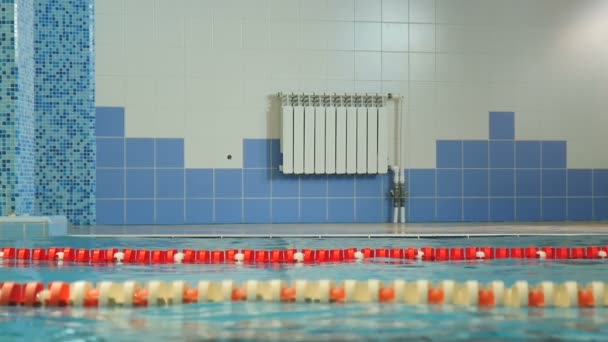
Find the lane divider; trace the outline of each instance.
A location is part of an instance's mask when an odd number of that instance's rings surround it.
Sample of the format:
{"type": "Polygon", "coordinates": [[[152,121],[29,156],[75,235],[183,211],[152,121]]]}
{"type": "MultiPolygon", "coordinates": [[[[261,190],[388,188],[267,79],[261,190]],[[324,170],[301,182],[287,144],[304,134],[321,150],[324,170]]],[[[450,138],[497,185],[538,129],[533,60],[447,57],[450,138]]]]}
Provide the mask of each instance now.
{"type": "Polygon", "coordinates": [[[385,282],[373,279],[360,281],[354,280],[335,281],[331,280],[308,281],[304,280],[295,280],[290,283],[276,279],[267,281],[248,280],[240,283],[230,280],[217,282],[201,280],[193,288],[185,281],[166,282],[153,280],[144,284],[136,281],[129,281],[121,283],[102,281],[96,284],[84,280],[71,283],[56,281],[45,285],[39,282],[29,282],[25,283],[9,282],[0,283],[0,306],[94,307],[107,306],[137,307],[162,306],[212,302],[284,302],[307,303],[400,303],[414,305],[451,305],[475,307],[582,307],[608,307],[608,287],[604,282],[594,281],[584,285],[571,281],[556,283],[545,281],[533,286],[525,281],[518,281],[508,288],[500,281],[493,281],[485,285],[473,280],[462,283],[446,280],[433,283],[427,280],[412,281],[396,280],[385,282]]]}
{"type": "Polygon", "coordinates": [[[128,248],[89,249],[65,247],[37,248],[32,249],[9,247],[0,248],[0,260],[45,261],[64,261],[82,264],[115,263],[142,264],[191,263],[212,263],[216,264],[229,263],[314,263],[332,262],[336,263],[358,261],[369,259],[404,259],[426,261],[449,261],[493,259],[606,259],[608,255],[608,246],[604,247],[597,246],[575,247],[531,246],[527,247],[442,247],[374,248],[318,249],[254,250],[253,249],[203,250],[184,249],[180,252],[176,249],[162,250],[134,249],[128,248]]]}

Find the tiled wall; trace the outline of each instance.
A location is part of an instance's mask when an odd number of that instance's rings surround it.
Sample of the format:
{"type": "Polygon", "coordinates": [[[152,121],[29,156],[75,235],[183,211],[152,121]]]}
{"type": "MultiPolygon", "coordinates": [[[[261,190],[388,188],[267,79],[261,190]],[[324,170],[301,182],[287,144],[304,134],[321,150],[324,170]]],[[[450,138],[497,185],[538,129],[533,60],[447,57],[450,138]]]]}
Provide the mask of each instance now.
{"type": "Polygon", "coordinates": [[[0,194],[0,214],[6,215],[12,212],[31,214],[34,208],[34,143],[34,67],[33,54],[34,50],[33,37],[33,9],[31,1],[3,1],[0,5],[0,55],[0,122],[0,144],[1,156],[0,183],[2,190],[0,194]]]}
{"type": "MultiPolygon", "coordinates": [[[[102,224],[185,224],[224,223],[263,223],[382,222],[388,220],[390,203],[386,199],[389,184],[387,176],[301,176],[285,176],[277,171],[280,160],[278,139],[244,139],[243,144],[244,158],[241,162],[242,168],[228,169],[193,169],[184,167],[184,139],[158,138],[129,138],[124,136],[124,109],[117,107],[98,107],[97,112],[97,223],[102,224]]],[[[206,153],[206,149],[200,149],[200,153],[206,153]]]]}
{"type": "Polygon", "coordinates": [[[410,222],[508,221],[584,221],[608,219],[608,169],[567,169],[567,141],[525,140],[515,140],[514,112],[492,112],[489,118],[489,140],[439,140],[436,145],[437,169],[409,169],[409,193],[408,210],[410,222]]]}
{"type": "Polygon", "coordinates": [[[34,35],[36,50],[35,54],[36,72],[35,86],[36,146],[36,212],[43,215],[64,214],[74,224],[95,223],[95,159],[94,61],[93,28],[94,0],[36,0],[34,4],[36,22],[34,35]]]}

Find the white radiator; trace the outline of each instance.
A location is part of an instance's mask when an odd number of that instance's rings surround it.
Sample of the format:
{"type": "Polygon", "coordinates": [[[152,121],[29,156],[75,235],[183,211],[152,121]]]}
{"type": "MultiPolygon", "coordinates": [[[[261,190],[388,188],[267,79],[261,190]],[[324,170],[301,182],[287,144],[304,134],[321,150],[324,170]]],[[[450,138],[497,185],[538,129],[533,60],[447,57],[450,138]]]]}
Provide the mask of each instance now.
{"type": "Polygon", "coordinates": [[[379,174],[388,172],[388,122],[384,99],[380,96],[354,95],[335,96],[323,95],[295,95],[281,95],[282,106],[281,121],[281,151],[283,155],[282,172],[286,174],[379,174]]]}

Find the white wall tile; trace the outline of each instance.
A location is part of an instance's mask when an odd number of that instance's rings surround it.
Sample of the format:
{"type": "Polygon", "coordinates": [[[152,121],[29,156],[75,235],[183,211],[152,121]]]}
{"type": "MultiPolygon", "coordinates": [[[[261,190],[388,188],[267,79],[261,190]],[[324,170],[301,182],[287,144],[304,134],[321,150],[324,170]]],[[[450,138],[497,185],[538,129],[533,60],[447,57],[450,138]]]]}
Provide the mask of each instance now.
{"type": "Polygon", "coordinates": [[[239,4],[238,7],[241,13],[241,17],[245,19],[252,19],[259,20],[268,19],[270,12],[270,8],[269,0],[239,0],[239,4]]]}
{"type": "Polygon", "coordinates": [[[490,23],[489,14],[491,3],[486,0],[435,0],[436,14],[436,23],[461,24],[486,24],[490,23]]]}
{"type": "Polygon", "coordinates": [[[185,6],[186,4],[185,0],[154,0],[156,11],[159,15],[158,14],[158,18],[169,17],[184,17],[187,9],[185,6]]]}
{"type": "Polygon", "coordinates": [[[97,44],[96,49],[96,62],[95,66],[97,75],[124,75],[127,71],[126,54],[124,49],[121,45],[111,44],[97,44]]]}
{"type": "Polygon", "coordinates": [[[204,118],[206,116],[203,114],[211,108],[215,108],[213,89],[213,85],[207,78],[199,77],[192,77],[189,74],[185,79],[184,99],[185,103],[185,113],[197,113],[196,115],[204,118]]]}
{"type": "Polygon", "coordinates": [[[185,44],[188,46],[193,46],[205,48],[209,49],[212,47],[213,33],[213,21],[211,17],[191,17],[186,20],[186,31],[187,29],[185,44]]]}
{"type": "Polygon", "coordinates": [[[382,82],[380,81],[355,81],[355,90],[354,88],[355,93],[362,94],[369,94],[382,93],[382,82]]]}
{"type": "Polygon", "coordinates": [[[381,53],[377,52],[355,52],[355,80],[381,80],[381,53]]]}
{"type": "Polygon", "coordinates": [[[156,30],[157,46],[162,47],[183,47],[185,44],[185,34],[186,24],[183,18],[175,17],[170,17],[160,16],[156,21],[156,30]]]}
{"type": "Polygon", "coordinates": [[[381,23],[361,23],[357,22],[355,25],[355,50],[378,51],[381,49],[381,23]]]}
{"type": "Polygon", "coordinates": [[[185,49],[178,47],[171,47],[167,48],[159,48],[154,55],[149,57],[153,62],[155,67],[153,74],[169,76],[183,76],[185,73],[185,49]]]}
{"type": "Polygon", "coordinates": [[[408,24],[397,24],[391,23],[387,24],[385,23],[382,27],[382,49],[385,51],[408,51],[408,24]]]}
{"type": "Polygon", "coordinates": [[[354,21],[354,0],[328,0],[327,5],[327,20],[354,21]]]}
{"type": "Polygon", "coordinates": [[[409,0],[409,21],[413,23],[435,23],[435,0],[409,0]]]}
{"type": "Polygon", "coordinates": [[[106,0],[102,1],[97,1],[95,4],[95,16],[102,14],[108,14],[112,13],[115,14],[120,13],[124,13],[125,9],[125,5],[124,4],[125,0],[106,0]]]}
{"type": "Polygon", "coordinates": [[[236,19],[214,18],[213,23],[213,47],[217,49],[227,49],[232,50],[242,48],[242,23],[240,19],[236,19]]]}
{"type": "Polygon", "coordinates": [[[327,48],[330,50],[354,50],[354,38],[355,34],[354,23],[350,22],[327,22],[326,28],[327,48]]]}
{"type": "Polygon", "coordinates": [[[301,23],[302,27],[301,33],[302,35],[302,48],[306,49],[310,49],[319,50],[327,48],[327,38],[325,34],[328,31],[327,26],[327,22],[321,21],[304,21],[301,23]]]}
{"type": "Polygon", "coordinates": [[[382,0],[382,22],[399,22],[404,23],[408,22],[409,12],[408,13],[409,5],[409,0],[382,0]]]}
{"type": "Polygon", "coordinates": [[[354,92],[354,81],[341,80],[333,79],[328,79],[327,81],[327,85],[328,93],[347,93],[354,92]]]}
{"type": "Polygon", "coordinates": [[[149,0],[124,0],[126,12],[129,16],[134,15],[153,17],[155,11],[154,4],[149,0]]]}
{"type": "Polygon", "coordinates": [[[128,14],[126,18],[126,27],[125,31],[126,39],[126,44],[129,46],[153,46],[155,39],[155,26],[154,17],[151,15],[143,16],[145,15],[140,15],[128,14]]]}
{"type": "Polygon", "coordinates": [[[381,4],[382,4],[381,0],[355,0],[355,21],[365,21],[380,22],[382,14],[381,4]]]}
{"type": "Polygon", "coordinates": [[[126,82],[124,74],[117,76],[108,76],[97,74],[95,88],[96,86],[95,99],[96,106],[119,106],[124,107],[126,104],[126,82]]]}
{"type": "Polygon", "coordinates": [[[269,74],[273,71],[273,67],[270,62],[270,52],[262,50],[253,50],[249,51],[244,51],[238,55],[242,60],[243,69],[242,70],[244,78],[249,79],[262,79],[267,78],[269,74]]]}
{"type": "Polygon", "coordinates": [[[157,107],[154,120],[157,130],[155,137],[162,138],[178,138],[183,137],[186,126],[185,125],[185,113],[183,108],[177,108],[164,105],[157,107]]]}
{"type": "MultiPolygon", "coordinates": [[[[408,96],[408,82],[406,81],[383,81],[382,84],[382,88],[381,92],[382,94],[386,94],[391,93],[396,96],[403,96],[407,98],[408,96]]],[[[404,100],[404,102],[406,101],[408,100],[404,100]]],[[[407,104],[404,105],[407,106],[407,104]]]]}
{"type": "Polygon", "coordinates": [[[184,0],[184,15],[187,17],[211,17],[213,14],[213,0],[184,0]]]}
{"type": "Polygon", "coordinates": [[[488,81],[488,62],[487,60],[488,56],[479,54],[436,54],[436,78],[438,81],[457,82],[469,82],[488,81]]]}
{"type": "Polygon", "coordinates": [[[270,0],[269,9],[270,7],[270,17],[273,19],[287,20],[288,19],[299,19],[299,5],[298,0],[270,0]]]}
{"type": "Polygon", "coordinates": [[[136,77],[132,76],[127,78],[127,82],[126,101],[127,107],[136,106],[143,103],[148,103],[155,104],[155,102],[150,100],[156,98],[156,84],[154,78],[150,76],[146,77],[136,77]]]}
{"type": "Polygon", "coordinates": [[[410,82],[408,89],[407,104],[409,109],[412,113],[416,113],[420,115],[433,115],[437,110],[436,102],[437,94],[434,83],[430,82],[410,82]]]}
{"type": "Polygon", "coordinates": [[[269,45],[270,38],[268,24],[266,21],[256,20],[246,20],[243,24],[243,44],[244,48],[249,49],[267,49],[269,45]]]}
{"type": "Polygon", "coordinates": [[[150,103],[142,102],[144,103],[139,103],[125,107],[125,134],[127,137],[144,138],[154,137],[160,134],[160,129],[156,124],[156,104],[149,102],[150,103]]]}
{"type": "MultiPolygon", "coordinates": [[[[294,51],[284,50],[278,50],[272,52],[269,57],[270,65],[271,67],[269,73],[271,78],[276,79],[295,79],[297,80],[300,75],[300,65],[296,62],[298,59],[299,53],[294,51]]],[[[294,87],[298,87],[295,84],[294,87]]]]}
{"type": "MultiPolygon", "coordinates": [[[[468,52],[487,53],[492,52],[490,46],[493,40],[495,44],[502,47],[504,42],[502,39],[491,39],[491,30],[486,27],[461,25],[436,25],[436,48],[438,52],[458,52],[463,53],[468,52]]],[[[512,51],[512,49],[506,49],[505,51],[512,51]]]]}
{"type": "Polygon", "coordinates": [[[120,13],[97,14],[95,18],[95,44],[111,44],[120,45],[124,43],[125,35],[124,14],[119,12],[120,13]]]}
{"type": "Polygon", "coordinates": [[[327,0],[300,0],[300,17],[305,20],[315,20],[326,19],[327,15],[327,0]]]}
{"type": "MultiPolygon", "coordinates": [[[[155,65],[156,59],[154,57],[157,51],[155,47],[151,46],[146,46],[128,45],[125,52],[126,56],[126,73],[129,75],[136,75],[140,76],[145,75],[153,75],[157,66],[155,65]]],[[[125,64],[117,62],[121,67],[125,64]]]]}
{"type": "Polygon", "coordinates": [[[435,25],[431,24],[410,24],[409,29],[409,50],[413,52],[435,52],[435,25]]]}
{"type": "Polygon", "coordinates": [[[415,81],[435,81],[435,54],[431,53],[409,53],[409,76],[410,80],[415,81]]]}
{"type": "Polygon", "coordinates": [[[182,77],[159,77],[156,80],[156,96],[154,99],[159,107],[161,106],[169,108],[173,108],[177,111],[183,112],[185,109],[185,79],[182,77]]]}
{"type": "Polygon", "coordinates": [[[408,53],[382,53],[382,80],[393,81],[402,81],[408,79],[408,53]]]}
{"type": "Polygon", "coordinates": [[[325,79],[327,74],[327,68],[326,53],[322,51],[306,51],[299,53],[298,58],[300,77],[306,79],[325,79]]]}
{"type": "Polygon", "coordinates": [[[270,39],[271,44],[271,48],[276,49],[297,49],[299,46],[299,41],[300,39],[298,22],[290,21],[274,21],[270,23],[270,32],[271,36],[270,39]]]}
{"type": "Polygon", "coordinates": [[[355,61],[353,52],[329,51],[326,56],[327,66],[327,77],[331,79],[339,79],[354,80],[355,61]]]}

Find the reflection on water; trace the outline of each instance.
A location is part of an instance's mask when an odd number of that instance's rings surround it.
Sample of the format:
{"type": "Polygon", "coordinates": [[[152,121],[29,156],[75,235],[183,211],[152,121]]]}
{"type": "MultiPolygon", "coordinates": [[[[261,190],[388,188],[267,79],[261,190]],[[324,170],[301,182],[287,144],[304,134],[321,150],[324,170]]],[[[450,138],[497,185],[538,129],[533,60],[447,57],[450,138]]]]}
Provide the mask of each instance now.
{"type": "Polygon", "coordinates": [[[284,304],[235,303],[221,304],[209,304],[167,308],[86,310],[69,308],[57,310],[47,309],[3,308],[0,312],[0,326],[1,336],[13,340],[37,340],[43,338],[51,341],[70,340],[89,341],[176,340],[195,341],[224,339],[239,340],[319,341],[326,340],[354,341],[375,339],[386,340],[462,340],[469,339],[594,340],[603,340],[608,332],[608,310],[602,309],[580,311],[576,309],[498,309],[482,311],[471,308],[369,304],[332,305],[316,304],[306,305],[284,304]]]}

